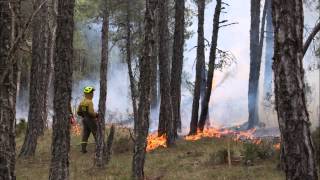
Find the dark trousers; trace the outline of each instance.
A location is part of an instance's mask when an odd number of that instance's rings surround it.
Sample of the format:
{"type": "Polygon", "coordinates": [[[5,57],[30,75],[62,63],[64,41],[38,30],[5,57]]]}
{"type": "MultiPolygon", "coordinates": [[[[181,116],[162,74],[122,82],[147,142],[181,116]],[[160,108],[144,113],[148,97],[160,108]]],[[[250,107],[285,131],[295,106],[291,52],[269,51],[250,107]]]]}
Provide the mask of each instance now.
{"type": "Polygon", "coordinates": [[[84,116],[82,123],[83,121],[83,128],[82,141],[81,146],[82,144],[82,151],[86,151],[86,147],[87,145],[88,139],[91,133],[93,134],[95,141],[96,143],[97,137],[96,139],[97,126],[96,122],[93,118],[85,117],[84,116]]]}

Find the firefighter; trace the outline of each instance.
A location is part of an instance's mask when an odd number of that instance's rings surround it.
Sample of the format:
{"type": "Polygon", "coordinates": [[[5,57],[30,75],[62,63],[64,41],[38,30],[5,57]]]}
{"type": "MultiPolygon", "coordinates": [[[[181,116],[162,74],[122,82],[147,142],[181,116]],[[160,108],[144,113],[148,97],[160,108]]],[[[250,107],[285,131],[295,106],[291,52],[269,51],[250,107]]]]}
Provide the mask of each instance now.
{"type": "Polygon", "coordinates": [[[87,151],[86,149],[89,136],[90,136],[90,133],[92,133],[96,142],[97,138],[96,135],[97,127],[96,120],[99,114],[94,111],[93,101],[92,101],[94,94],[94,88],[90,86],[86,86],[83,91],[84,93],[84,97],[80,103],[77,110],[77,114],[82,117],[83,127],[82,139],[81,146],[82,149],[81,150],[82,153],[86,153],[87,151]]]}

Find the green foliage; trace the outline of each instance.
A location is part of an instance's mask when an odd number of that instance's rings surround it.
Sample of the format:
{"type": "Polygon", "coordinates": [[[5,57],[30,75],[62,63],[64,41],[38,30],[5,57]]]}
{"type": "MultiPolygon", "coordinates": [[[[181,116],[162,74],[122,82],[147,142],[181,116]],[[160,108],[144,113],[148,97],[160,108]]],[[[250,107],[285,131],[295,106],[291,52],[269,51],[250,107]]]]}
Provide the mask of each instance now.
{"type": "Polygon", "coordinates": [[[249,142],[247,142],[243,144],[243,149],[242,153],[244,157],[244,161],[246,162],[250,161],[253,162],[257,160],[258,156],[258,146],[256,144],[249,142]]]}
{"type": "Polygon", "coordinates": [[[16,135],[17,137],[25,133],[27,128],[27,124],[25,119],[21,118],[23,119],[20,119],[18,124],[16,126],[16,135]]]}
{"type": "MultiPolygon", "coordinates": [[[[228,150],[226,148],[222,148],[215,152],[210,154],[209,157],[209,161],[207,162],[211,165],[216,165],[227,164],[228,162],[228,150]]],[[[234,151],[232,150],[230,150],[231,157],[229,158],[232,158],[234,154],[234,151]]]]}

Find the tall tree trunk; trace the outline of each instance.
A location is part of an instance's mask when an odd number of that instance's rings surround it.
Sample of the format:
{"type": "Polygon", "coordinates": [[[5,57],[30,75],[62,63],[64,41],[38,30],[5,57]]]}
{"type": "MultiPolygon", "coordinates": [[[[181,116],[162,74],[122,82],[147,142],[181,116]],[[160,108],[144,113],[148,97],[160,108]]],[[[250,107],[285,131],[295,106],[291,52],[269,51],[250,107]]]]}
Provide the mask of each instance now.
{"type": "Polygon", "coordinates": [[[171,75],[171,85],[172,107],[173,111],[174,127],[174,133],[176,137],[177,136],[177,132],[179,128],[181,131],[181,117],[180,113],[181,95],[181,80],[183,65],[184,40],[184,28],[185,22],[184,18],[185,2],[184,0],[176,0],[175,3],[175,29],[174,33],[173,52],[172,66],[171,75]]]}
{"type": "Polygon", "coordinates": [[[197,133],[198,122],[199,114],[199,106],[201,90],[201,86],[203,85],[203,76],[205,72],[203,72],[205,65],[205,58],[204,31],[204,18],[205,4],[205,0],[199,0],[197,1],[198,9],[198,27],[197,34],[198,32],[197,52],[196,73],[194,91],[192,109],[192,113],[190,126],[190,130],[189,134],[191,135],[197,133]]]}
{"type": "Polygon", "coordinates": [[[209,68],[207,77],[206,92],[204,98],[202,102],[201,111],[198,127],[201,131],[203,131],[206,121],[208,114],[209,103],[212,89],[212,84],[214,73],[215,64],[216,56],[216,52],[217,44],[219,29],[219,21],[221,12],[222,4],[221,0],[217,0],[217,2],[213,19],[213,28],[211,44],[209,58],[209,68]]]}
{"type": "Polygon", "coordinates": [[[136,98],[137,98],[137,93],[136,89],[135,80],[132,69],[131,60],[131,37],[130,12],[131,11],[130,6],[130,1],[132,0],[127,0],[127,6],[126,25],[126,59],[128,70],[129,78],[130,82],[131,96],[133,111],[134,115],[134,119],[136,120],[138,114],[136,98]]]}
{"type": "Polygon", "coordinates": [[[0,125],[0,151],[1,149],[0,158],[0,179],[11,180],[16,179],[15,174],[15,114],[16,92],[16,78],[17,66],[9,56],[9,52],[13,41],[15,37],[15,33],[11,34],[11,32],[15,31],[15,25],[14,21],[16,17],[13,13],[13,9],[15,5],[12,1],[6,0],[0,2],[0,57],[0,71],[3,72],[7,70],[5,77],[0,78],[4,80],[0,84],[0,125]]]}
{"type": "Polygon", "coordinates": [[[138,118],[134,125],[135,129],[139,129],[135,135],[134,152],[132,166],[132,178],[138,180],[144,180],[144,168],[146,148],[146,141],[148,134],[149,125],[150,107],[151,79],[150,76],[152,72],[151,64],[154,59],[152,59],[153,55],[154,46],[155,20],[155,11],[157,4],[157,0],[146,0],[145,25],[145,34],[143,48],[143,56],[140,62],[140,68],[139,95],[138,118]]]}
{"type": "Polygon", "coordinates": [[[166,134],[167,142],[168,146],[169,145],[173,144],[175,139],[173,129],[173,124],[174,126],[173,120],[172,105],[170,87],[170,74],[169,51],[169,39],[168,16],[168,0],[163,0],[158,2],[159,8],[159,59],[160,81],[160,97],[161,95],[160,106],[159,120],[158,135],[160,136],[166,134]]]}
{"type": "MultiPolygon", "coordinates": [[[[19,156],[34,156],[37,144],[37,140],[40,135],[43,135],[46,119],[45,115],[46,113],[46,107],[47,87],[46,83],[47,81],[46,77],[47,61],[47,36],[46,38],[47,30],[47,6],[43,5],[41,9],[34,17],[32,24],[32,56],[31,75],[29,101],[29,105],[28,124],[25,139],[19,156]]],[[[36,0],[33,6],[34,12],[43,2],[43,0],[36,0]]]]}
{"type": "Polygon", "coordinates": [[[257,108],[258,90],[259,79],[260,69],[261,59],[258,58],[259,54],[258,52],[260,42],[259,39],[260,14],[260,6],[261,0],[251,0],[251,19],[250,40],[250,69],[249,78],[248,99],[248,108],[249,114],[248,125],[248,129],[250,129],[257,125],[259,121],[258,118],[257,108]]]}
{"type": "Polygon", "coordinates": [[[267,4],[266,23],[266,46],[265,53],[266,51],[265,58],[265,62],[264,81],[264,96],[265,98],[269,98],[271,96],[272,92],[272,62],[274,43],[273,31],[272,18],[272,3],[270,0],[265,2],[269,3],[267,4]]]}
{"type": "Polygon", "coordinates": [[[69,107],[71,102],[72,80],[72,71],[73,49],[73,43],[74,21],[73,19],[75,0],[58,0],[58,16],[57,21],[56,44],[54,67],[54,109],[52,142],[52,148],[51,146],[52,153],[49,176],[49,180],[60,180],[69,179],[69,161],[70,139],[70,124],[69,120],[70,114],[69,107]]]}
{"type": "Polygon", "coordinates": [[[303,0],[273,0],[273,23],[275,31],[275,38],[274,61],[273,67],[275,82],[275,93],[276,107],[280,130],[283,139],[282,140],[284,155],[286,179],[290,180],[299,179],[317,180],[318,178],[317,170],[315,160],[315,154],[310,133],[310,124],[309,115],[307,109],[304,91],[305,84],[304,83],[303,56],[303,28],[304,24],[303,9],[303,0]]]}
{"type": "Polygon", "coordinates": [[[151,63],[152,72],[151,77],[151,109],[155,109],[158,107],[159,99],[159,94],[160,94],[158,86],[158,72],[159,46],[159,34],[158,36],[159,30],[158,31],[159,26],[159,22],[158,24],[159,18],[158,13],[159,15],[159,9],[156,9],[155,14],[155,29],[154,38],[155,42],[152,59],[154,59],[151,63]]]}
{"type": "Polygon", "coordinates": [[[104,152],[106,148],[105,139],[104,137],[105,133],[105,121],[106,109],[107,87],[107,79],[108,57],[108,52],[109,46],[108,47],[109,18],[109,14],[108,5],[105,1],[104,3],[103,12],[103,21],[101,33],[101,55],[100,76],[100,90],[99,105],[99,109],[98,111],[99,115],[97,125],[97,141],[96,145],[95,164],[98,167],[104,167],[106,162],[104,155],[104,152]]]}

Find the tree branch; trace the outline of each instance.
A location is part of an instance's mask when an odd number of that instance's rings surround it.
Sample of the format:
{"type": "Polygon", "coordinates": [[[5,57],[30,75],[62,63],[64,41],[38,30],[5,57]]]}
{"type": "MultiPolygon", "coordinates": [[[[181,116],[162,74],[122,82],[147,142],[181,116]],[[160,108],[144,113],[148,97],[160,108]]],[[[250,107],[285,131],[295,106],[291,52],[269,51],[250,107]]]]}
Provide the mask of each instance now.
{"type": "Polygon", "coordinates": [[[303,55],[305,55],[312,41],[317,34],[320,30],[320,20],[315,27],[314,27],[312,31],[309,35],[305,43],[304,42],[303,51],[303,55]]]}

